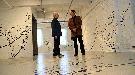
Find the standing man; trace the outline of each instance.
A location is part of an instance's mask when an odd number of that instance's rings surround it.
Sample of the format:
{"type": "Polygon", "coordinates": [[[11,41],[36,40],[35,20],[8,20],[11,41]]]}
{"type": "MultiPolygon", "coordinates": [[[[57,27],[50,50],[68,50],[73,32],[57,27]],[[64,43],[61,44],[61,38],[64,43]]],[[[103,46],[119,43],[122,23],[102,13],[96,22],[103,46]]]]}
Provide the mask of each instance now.
{"type": "Polygon", "coordinates": [[[78,54],[78,50],[77,39],[77,37],[80,44],[80,47],[82,55],[85,55],[85,51],[83,42],[82,37],[82,30],[81,25],[82,27],[82,21],[80,16],[76,16],[75,12],[76,14],[75,10],[71,10],[70,12],[70,16],[71,14],[72,18],[70,18],[68,22],[68,26],[71,31],[71,38],[74,42],[75,53],[74,56],[77,56],[78,54]]]}
{"type": "Polygon", "coordinates": [[[58,20],[57,20],[59,16],[59,15],[56,11],[55,13],[54,11],[53,16],[54,17],[51,23],[52,33],[52,37],[54,37],[54,43],[53,56],[57,56],[61,58],[63,56],[65,55],[60,54],[60,47],[59,49],[60,41],[60,36],[62,36],[61,27],[61,26],[58,20]]]}

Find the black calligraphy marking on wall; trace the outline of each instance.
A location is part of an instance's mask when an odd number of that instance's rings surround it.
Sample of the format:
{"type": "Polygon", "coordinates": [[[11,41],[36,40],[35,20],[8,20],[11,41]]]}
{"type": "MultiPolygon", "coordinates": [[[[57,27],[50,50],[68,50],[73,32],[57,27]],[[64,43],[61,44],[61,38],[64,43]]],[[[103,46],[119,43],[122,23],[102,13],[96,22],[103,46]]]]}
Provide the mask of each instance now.
{"type": "Polygon", "coordinates": [[[113,25],[113,24],[115,17],[115,13],[114,15],[115,11],[112,11],[110,16],[107,18],[109,20],[106,22],[109,22],[102,25],[101,26],[100,21],[99,23],[97,19],[95,24],[96,28],[95,26],[94,38],[95,37],[92,43],[93,45],[92,44],[91,49],[95,48],[93,47],[97,47],[96,43],[97,44],[98,44],[101,50],[104,50],[104,47],[103,44],[99,43],[97,40],[97,39],[101,38],[99,39],[103,39],[105,44],[104,45],[107,44],[105,45],[113,49],[115,49],[114,45],[115,47],[115,42],[114,41],[112,42],[108,42],[112,40],[110,39],[114,39],[112,38],[116,35],[115,32],[116,34],[116,29],[113,29],[116,27],[113,25]],[[110,27],[113,27],[115,27],[113,28],[110,30],[110,27]]]}
{"type": "Polygon", "coordinates": [[[46,46],[49,45],[49,41],[46,41],[44,42],[46,46]]]}
{"type": "MultiPolygon", "coordinates": [[[[3,32],[3,37],[6,37],[9,44],[6,45],[0,46],[0,48],[3,48],[8,46],[11,47],[11,48],[15,46],[12,46],[15,42],[18,41],[20,38],[24,37],[24,39],[22,39],[22,46],[21,45],[19,51],[16,54],[11,53],[11,56],[14,57],[23,49],[23,50],[26,50],[24,48],[26,46],[27,42],[26,41],[28,41],[28,33],[30,33],[31,30],[31,27],[26,26],[24,29],[26,29],[21,32],[20,35],[17,36],[17,35],[15,35],[13,36],[13,33],[11,31],[15,29],[15,27],[11,27],[8,32],[5,33],[3,32]],[[6,34],[6,36],[4,36],[6,34]],[[25,36],[25,37],[24,36],[25,36]]],[[[12,52],[14,51],[14,48],[12,49],[12,52]]],[[[21,31],[20,29],[19,31],[21,31]]],[[[21,28],[20,28],[21,29],[21,28]]],[[[18,30],[17,31],[18,31],[18,30]]]]}
{"type": "Polygon", "coordinates": [[[127,21],[125,20],[127,20],[125,16],[129,15],[127,14],[130,8],[131,4],[129,3],[127,8],[125,8],[122,12],[121,14],[120,12],[120,24],[122,29],[121,32],[125,32],[125,27],[128,26],[123,23],[127,21]]]}
{"type": "MultiPolygon", "coordinates": [[[[9,28],[8,29],[7,31],[5,27],[4,26],[6,25],[0,24],[0,37],[2,37],[6,38],[6,40],[8,44],[5,45],[1,45],[0,48],[8,47],[12,48],[11,51],[11,57],[15,57],[19,54],[21,50],[27,50],[25,48],[28,42],[29,34],[30,32],[31,34],[32,29],[31,31],[31,26],[23,25],[24,26],[20,25],[22,26],[17,25],[9,28]],[[20,43],[20,45],[14,45],[18,40],[20,43]],[[15,49],[15,48],[19,48],[20,49],[15,49]],[[16,33],[17,31],[17,35],[16,33]]],[[[27,16],[27,20],[26,23],[29,19],[30,21],[31,16],[30,14],[29,16],[27,12],[28,17],[27,15],[26,18],[27,16]]]]}
{"type": "MultiPolygon", "coordinates": [[[[6,45],[4,45],[4,47],[9,46],[14,43],[14,42],[18,40],[24,35],[25,35],[27,40],[28,36],[28,34],[31,28],[29,28],[25,30],[20,33],[20,36],[16,37],[18,35],[14,35],[13,37],[13,33],[11,31],[13,27],[8,31],[6,32],[2,32],[2,36],[7,38],[7,41],[10,43],[6,45]],[[26,34],[24,34],[24,33],[25,33],[26,34]]],[[[24,40],[23,41],[24,43],[24,40]]]]}
{"type": "Polygon", "coordinates": [[[27,11],[26,18],[25,22],[27,22],[29,19],[30,21],[31,15],[27,14],[29,13],[27,11]]]}
{"type": "MultiPolygon", "coordinates": [[[[16,40],[14,41],[20,40],[18,39],[22,38],[22,44],[21,42],[22,45],[17,46],[21,48],[18,50],[18,52],[14,53],[15,54],[11,53],[12,58],[13,57],[17,56],[20,52],[22,50],[26,50],[25,47],[27,44],[28,39],[28,35],[30,32],[31,27],[27,27],[26,25],[25,31],[24,29],[20,34],[20,36],[16,37],[15,36],[16,40]],[[28,34],[28,32],[29,32],[29,33],[28,34]]],[[[13,44],[12,42],[11,44],[13,44]]]]}
{"type": "MultiPolygon", "coordinates": [[[[119,24],[117,22],[115,25],[113,24],[115,17],[115,11],[112,11],[111,15],[106,19],[108,19],[108,23],[104,24],[103,26],[104,26],[102,30],[101,28],[102,24],[101,26],[100,23],[96,21],[95,27],[96,25],[95,30],[94,34],[95,36],[95,37],[92,43],[94,44],[91,46],[91,50],[92,49],[94,48],[96,43],[98,42],[97,39],[100,38],[106,41],[103,42],[107,45],[105,46],[107,46],[115,51],[116,51],[116,46],[117,46],[115,42],[110,40],[114,39],[112,38],[116,36],[114,35],[117,35],[117,31],[116,33],[117,29],[116,31],[115,27],[118,27],[119,24]],[[113,27],[112,30],[112,31],[107,29],[110,29],[107,27],[110,27],[108,26],[113,27]],[[106,33],[108,35],[103,35],[103,33],[106,33]]],[[[130,7],[131,3],[129,3],[129,5],[127,9],[123,10],[123,11],[120,17],[121,17],[120,22],[121,24],[119,25],[123,26],[124,29],[126,25],[124,23],[126,14],[128,11],[130,7]]],[[[102,47],[102,44],[99,44],[99,47],[103,50],[104,47],[102,47]]],[[[121,31],[124,32],[124,31],[125,30],[121,31]]]]}

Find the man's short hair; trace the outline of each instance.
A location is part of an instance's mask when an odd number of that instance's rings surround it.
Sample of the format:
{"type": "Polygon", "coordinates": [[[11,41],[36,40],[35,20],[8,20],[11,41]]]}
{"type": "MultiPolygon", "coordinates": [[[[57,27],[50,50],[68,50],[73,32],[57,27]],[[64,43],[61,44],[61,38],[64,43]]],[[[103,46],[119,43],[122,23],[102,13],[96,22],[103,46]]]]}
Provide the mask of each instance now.
{"type": "Polygon", "coordinates": [[[71,12],[76,13],[76,11],[75,10],[71,10],[71,12]]]}

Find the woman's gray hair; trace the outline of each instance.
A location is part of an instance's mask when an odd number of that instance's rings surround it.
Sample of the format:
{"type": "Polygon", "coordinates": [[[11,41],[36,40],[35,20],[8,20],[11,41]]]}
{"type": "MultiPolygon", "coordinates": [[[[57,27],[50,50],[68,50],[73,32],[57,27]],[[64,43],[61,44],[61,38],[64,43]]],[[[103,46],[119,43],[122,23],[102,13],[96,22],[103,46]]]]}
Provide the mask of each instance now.
{"type": "Polygon", "coordinates": [[[53,17],[57,16],[58,14],[59,16],[58,12],[53,12],[53,17]]]}

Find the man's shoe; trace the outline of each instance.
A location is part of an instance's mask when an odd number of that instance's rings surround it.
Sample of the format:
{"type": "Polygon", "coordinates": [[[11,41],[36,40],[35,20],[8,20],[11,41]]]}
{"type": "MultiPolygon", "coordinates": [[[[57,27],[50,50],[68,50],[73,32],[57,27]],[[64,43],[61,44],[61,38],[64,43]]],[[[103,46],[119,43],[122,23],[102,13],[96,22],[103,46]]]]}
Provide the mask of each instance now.
{"type": "Polygon", "coordinates": [[[85,55],[85,52],[83,52],[82,55],[85,55]]]}
{"type": "Polygon", "coordinates": [[[74,54],[74,56],[78,56],[78,54],[74,54]]]}
{"type": "Polygon", "coordinates": [[[59,54],[58,57],[60,58],[64,56],[65,55],[59,54]]]}
{"type": "Polygon", "coordinates": [[[53,54],[53,56],[57,56],[57,54],[53,54]]]}

